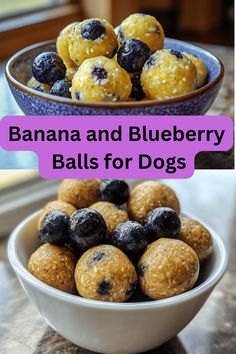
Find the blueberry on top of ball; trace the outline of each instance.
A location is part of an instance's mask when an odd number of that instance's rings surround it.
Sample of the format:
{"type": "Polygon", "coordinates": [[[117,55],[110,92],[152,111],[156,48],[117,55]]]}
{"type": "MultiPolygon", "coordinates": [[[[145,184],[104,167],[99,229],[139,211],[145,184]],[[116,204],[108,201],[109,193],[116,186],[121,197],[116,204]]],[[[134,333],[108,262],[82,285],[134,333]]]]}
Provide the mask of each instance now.
{"type": "Polygon", "coordinates": [[[60,80],[64,78],[66,73],[66,67],[64,64],[62,59],[54,52],[46,52],[38,55],[34,60],[32,67],[32,73],[36,80],[42,83],[52,85],[58,80],[60,80]]]}
{"type": "Polygon", "coordinates": [[[145,95],[141,84],[140,77],[135,75],[131,80],[132,84],[132,89],[130,97],[131,97],[137,100],[138,101],[143,100],[141,99],[145,98],[145,95]]]}
{"type": "Polygon", "coordinates": [[[118,39],[120,40],[121,44],[125,39],[124,33],[121,27],[119,26],[117,29],[117,33],[118,39]]]}
{"type": "Polygon", "coordinates": [[[101,67],[95,66],[93,70],[92,69],[92,74],[94,77],[96,81],[100,82],[106,79],[108,75],[107,71],[103,68],[101,67]]]}
{"type": "Polygon", "coordinates": [[[62,245],[68,242],[69,238],[69,229],[68,231],[69,223],[69,217],[64,213],[60,211],[54,210],[52,210],[45,214],[45,215],[41,221],[39,231],[39,239],[41,243],[51,243],[57,245],[62,245]]]}
{"type": "Polygon", "coordinates": [[[101,214],[95,210],[90,208],[85,208],[79,210],[72,214],[69,224],[69,235],[71,240],[75,246],[82,250],[86,250],[94,246],[101,244],[105,240],[107,232],[107,228],[104,220],[101,214]]]}
{"type": "Polygon", "coordinates": [[[154,54],[152,54],[147,60],[145,63],[145,67],[148,67],[149,68],[156,65],[156,58],[154,54]]]}
{"type": "Polygon", "coordinates": [[[173,50],[173,49],[169,52],[173,55],[176,56],[177,59],[183,59],[183,57],[182,53],[176,50],[173,50]]]}
{"type": "Polygon", "coordinates": [[[169,238],[175,238],[178,233],[181,227],[181,223],[180,219],[174,210],[170,208],[166,207],[159,207],[161,208],[156,208],[151,211],[146,218],[144,222],[145,227],[147,231],[147,235],[150,242],[162,237],[169,238]]]}
{"type": "Polygon", "coordinates": [[[110,202],[114,204],[121,205],[127,202],[129,198],[130,192],[128,184],[126,182],[122,180],[110,179],[106,179],[100,182],[99,191],[101,200],[110,202]]]}
{"type": "Polygon", "coordinates": [[[137,222],[133,221],[128,221],[118,225],[112,234],[112,241],[113,245],[119,248],[131,258],[135,257],[136,255],[140,255],[147,246],[148,242],[146,235],[146,230],[142,225],[137,222]]]}
{"type": "Polygon", "coordinates": [[[54,95],[64,97],[71,98],[71,96],[70,89],[72,84],[71,81],[65,78],[66,79],[58,80],[53,84],[53,85],[50,91],[51,94],[54,95]]]}
{"type": "Polygon", "coordinates": [[[137,39],[132,39],[125,41],[123,45],[120,48],[117,54],[117,60],[120,66],[130,73],[141,72],[144,64],[150,55],[150,50],[148,46],[144,43],[141,41],[137,39]]]}
{"type": "Polygon", "coordinates": [[[81,34],[85,39],[90,40],[95,40],[105,34],[105,28],[103,24],[99,21],[93,19],[88,21],[82,26],[81,30],[81,34]]]}

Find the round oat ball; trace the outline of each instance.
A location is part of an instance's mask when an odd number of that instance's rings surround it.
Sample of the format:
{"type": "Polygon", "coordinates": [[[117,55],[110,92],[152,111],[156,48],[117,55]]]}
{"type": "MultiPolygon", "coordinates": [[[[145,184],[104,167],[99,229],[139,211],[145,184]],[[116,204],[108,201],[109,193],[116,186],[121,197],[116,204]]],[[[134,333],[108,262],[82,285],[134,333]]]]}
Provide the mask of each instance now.
{"type": "Polygon", "coordinates": [[[180,212],[180,206],[179,201],[174,191],[168,186],[158,181],[145,181],[134,188],[131,192],[127,207],[130,218],[139,222],[143,223],[149,212],[155,208],[162,207],[168,207],[174,210],[178,215],[180,212]]]}
{"type": "Polygon", "coordinates": [[[144,65],[141,76],[141,82],[145,95],[150,99],[163,100],[168,99],[186,94],[197,88],[197,73],[195,65],[185,56],[181,52],[174,50],[164,49],[158,51],[151,55],[144,65]]]}
{"type": "Polygon", "coordinates": [[[119,66],[119,65],[115,60],[107,58],[103,56],[99,56],[99,57],[88,59],[83,62],[74,76],[72,82],[72,98],[81,101],[125,101],[129,98],[131,91],[131,81],[127,72],[119,66]]]}
{"type": "Polygon", "coordinates": [[[83,297],[91,299],[104,301],[123,302],[127,300],[133,293],[136,287],[137,281],[137,275],[134,266],[125,254],[117,248],[111,245],[100,245],[90,249],[83,254],[76,265],[75,274],[75,280],[77,289],[80,295],[83,297]]]}
{"type": "Polygon", "coordinates": [[[206,82],[206,81],[208,74],[208,70],[203,60],[204,59],[199,58],[188,53],[184,52],[183,54],[188,58],[189,58],[194,65],[195,65],[197,72],[198,85],[197,87],[199,88],[203,86],[206,82]]]}
{"type": "Polygon", "coordinates": [[[92,208],[99,212],[103,217],[107,226],[108,236],[111,235],[114,230],[119,224],[124,222],[128,220],[128,215],[126,211],[118,207],[114,204],[109,202],[101,201],[91,205],[90,208],[92,208]]]}
{"type": "Polygon", "coordinates": [[[139,13],[135,13],[126,18],[120,25],[117,29],[117,33],[120,43],[124,43],[124,41],[131,39],[137,39],[147,44],[151,51],[154,52],[159,49],[162,49],[164,45],[164,31],[160,23],[156,19],[155,17],[148,15],[139,13]]]}
{"type": "Polygon", "coordinates": [[[69,48],[68,37],[70,36],[72,29],[75,25],[79,24],[79,22],[75,22],[66,26],[59,34],[56,41],[56,47],[58,55],[61,57],[65,64],[67,69],[66,74],[66,76],[70,78],[71,80],[77,68],[76,64],[74,63],[70,57],[69,51],[68,46],[69,48]]]}
{"type": "Polygon", "coordinates": [[[38,229],[39,229],[41,221],[48,212],[53,210],[58,211],[60,211],[64,213],[69,217],[77,210],[74,206],[66,202],[56,200],[50,202],[45,205],[41,213],[40,214],[38,224],[38,229]]]}
{"type": "Polygon", "coordinates": [[[184,242],[190,246],[196,253],[198,257],[200,262],[204,260],[212,253],[213,247],[213,240],[211,235],[209,231],[199,222],[195,220],[188,218],[181,218],[181,228],[177,236],[178,239],[184,242]]]}
{"type": "Polygon", "coordinates": [[[80,66],[84,60],[95,57],[100,56],[105,56],[111,59],[115,54],[118,47],[118,42],[117,37],[113,28],[106,20],[97,18],[91,18],[83,21],[73,27],[69,36],[68,35],[69,51],[70,57],[77,66],[80,66]]]}
{"type": "Polygon", "coordinates": [[[100,180],[98,179],[66,179],[62,181],[59,187],[58,198],[59,201],[68,203],[72,205],[77,209],[85,208],[96,202],[98,199],[98,191],[100,180]]]}
{"type": "Polygon", "coordinates": [[[144,294],[153,299],[162,299],[177,295],[190,290],[194,285],[198,277],[199,271],[199,263],[197,255],[192,248],[180,240],[162,238],[149,245],[138,263],[140,285],[144,294]]]}
{"type": "Polygon", "coordinates": [[[53,287],[66,292],[71,293],[75,293],[74,269],[75,271],[76,262],[74,257],[71,251],[63,247],[56,246],[49,243],[46,243],[38,248],[31,256],[28,263],[28,269],[30,273],[43,282],[53,287]]]}

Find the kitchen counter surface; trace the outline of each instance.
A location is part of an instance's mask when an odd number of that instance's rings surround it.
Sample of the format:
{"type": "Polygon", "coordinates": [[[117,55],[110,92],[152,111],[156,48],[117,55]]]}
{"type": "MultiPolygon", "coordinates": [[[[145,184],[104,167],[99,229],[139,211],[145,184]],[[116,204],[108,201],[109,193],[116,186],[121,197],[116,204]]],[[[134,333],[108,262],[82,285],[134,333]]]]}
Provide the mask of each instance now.
{"type": "MultiPolygon", "coordinates": [[[[223,279],[215,289],[204,307],[194,319],[179,335],[160,347],[149,353],[158,354],[234,354],[236,346],[236,241],[235,233],[236,225],[235,203],[236,199],[235,172],[218,171],[217,173],[206,171],[199,171],[189,180],[171,180],[167,183],[174,188],[180,197],[182,209],[200,218],[216,230],[222,238],[229,252],[230,259],[228,269],[223,279]]],[[[25,294],[14,274],[8,262],[6,253],[7,239],[0,240],[0,354],[87,354],[91,353],[72,344],[50,329],[36,309],[25,294]]]]}
{"type": "MultiPolygon", "coordinates": [[[[223,63],[225,67],[225,75],[222,87],[216,100],[207,115],[227,115],[233,118],[234,112],[234,50],[228,47],[212,45],[207,45],[199,44],[203,47],[215,54],[223,63]]],[[[201,169],[218,169],[216,168],[226,169],[233,168],[234,157],[233,156],[233,150],[227,152],[201,153],[196,157],[196,168],[201,169]]],[[[6,152],[0,149],[0,168],[37,168],[37,156],[31,152],[6,152]]],[[[6,115],[17,115],[22,114],[9,90],[5,77],[3,66],[0,65],[0,81],[3,86],[0,91],[0,118],[6,115]]]]}

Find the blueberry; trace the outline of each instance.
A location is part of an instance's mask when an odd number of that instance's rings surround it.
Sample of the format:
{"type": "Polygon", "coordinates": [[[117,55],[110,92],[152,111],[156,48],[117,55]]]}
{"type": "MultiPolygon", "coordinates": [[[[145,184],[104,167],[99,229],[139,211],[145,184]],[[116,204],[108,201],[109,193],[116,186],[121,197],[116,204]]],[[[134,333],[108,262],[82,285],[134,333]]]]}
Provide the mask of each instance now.
{"type": "Polygon", "coordinates": [[[151,211],[148,215],[144,222],[144,225],[147,231],[147,235],[149,239],[150,242],[162,237],[174,238],[180,230],[181,224],[179,217],[173,209],[165,207],[159,207],[161,208],[156,208],[151,211]]]}
{"type": "Polygon", "coordinates": [[[140,277],[143,277],[148,268],[148,266],[146,264],[140,263],[138,266],[137,272],[140,277]]]}
{"type": "Polygon", "coordinates": [[[61,79],[63,80],[57,80],[53,85],[50,91],[51,94],[54,95],[64,97],[71,98],[71,96],[70,89],[72,84],[70,80],[66,79],[61,79]]]}
{"type": "Polygon", "coordinates": [[[82,26],[81,30],[81,34],[85,39],[90,40],[95,40],[105,34],[105,28],[103,24],[100,21],[96,20],[89,20],[82,26]]]}
{"type": "Polygon", "coordinates": [[[117,55],[117,60],[120,66],[130,73],[139,72],[141,72],[143,66],[146,61],[150,55],[150,50],[148,46],[144,43],[139,40],[135,39],[132,39],[125,41],[123,45],[120,48],[117,55]]]}
{"type": "Polygon", "coordinates": [[[145,63],[145,66],[149,68],[153,66],[155,66],[156,62],[156,59],[154,54],[150,56],[145,63]]]}
{"type": "Polygon", "coordinates": [[[96,252],[91,256],[87,262],[87,265],[89,268],[95,264],[93,263],[96,263],[103,259],[106,255],[105,253],[101,251],[98,251],[96,252]]]}
{"type": "Polygon", "coordinates": [[[76,247],[82,250],[86,250],[96,245],[100,244],[105,240],[107,232],[107,228],[104,220],[101,214],[95,210],[89,208],[85,208],[77,211],[73,213],[70,219],[69,226],[69,235],[71,240],[76,247]]]}
{"type": "Polygon", "coordinates": [[[130,192],[128,184],[125,181],[121,180],[110,179],[106,179],[101,182],[99,187],[99,191],[101,200],[110,202],[119,205],[121,205],[127,202],[129,198],[130,192]]]}
{"type": "Polygon", "coordinates": [[[69,233],[68,229],[69,221],[69,217],[64,213],[60,211],[52,210],[47,213],[46,214],[41,221],[40,226],[39,235],[39,239],[41,243],[47,243],[47,242],[58,245],[62,245],[68,242],[69,238],[69,233]]]}
{"type": "Polygon", "coordinates": [[[140,78],[139,76],[135,76],[131,79],[132,85],[132,89],[131,94],[130,96],[138,101],[142,100],[145,96],[140,80],[140,78]]]}
{"type": "Polygon", "coordinates": [[[137,222],[133,221],[128,221],[118,225],[112,234],[112,242],[114,246],[119,248],[125,253],[132,259],[136,256],[141,254],[146,247],[148,242],[146,235],[146,230],[142,225],[137,222]]]}
{"type": "Polygon", "coordinates": [[[132,296],[132,295],[135,291],[137,286],[137,282],[132,282],[134,283],[130,283],[128,288],[126,292],[126,294],[128,297],[132,296]]]}
{"type": "Polygon", "coordinates": [[[111,294],[112,284],[112,283],[106,280],[103,280],[99,285],[99,287],[97,289],[97,293],[101,295],[109,295],[111,294]]]}
{"type": "Polygon", "coordinates": [[[171,54],[175,56],[179,59],[183,59],[183,57],[182,53],[176,50],[173,50],[173,48],[170,52],[171,54]]]}
{"type": "Polygon", "coordinates": [[[106,79],[108,75],[107,71],[103,68],[95,66],[92,72],[92,74],[95,78],[97,82],[98,81],[101,82],[101,81],[106,79]]]}
{"type": "Polygon", "coordinates": [[[40,84],[35,86],[34,85],[33,89],[39,92],[42,92],[47,93],[47,92],[44,87],[40,84]]]}
{"type": "Polygon", "coordinates": [[[118,39],[119,39],[121,43],[123,43],[125,39],[124,33],[121,27],[119,25],[117,32],[118,39]]]}
{"type": "Polygon", "coordinates": [[[63,61],[56,53],[52,52],[46,52],[38,55],[35,59],[32,66],[32,73],[36,80],[42,83],[52,85],[58,80],[60,80],[64,78],[66,73],[66,68],[63,62],[63,61]]]}
{"type": "Polygon", "coordinates": [[[81,97],[81,93],[78,91],[76,91],[75,94],[76,99],[79,100],[80,100],[81,97]]]}

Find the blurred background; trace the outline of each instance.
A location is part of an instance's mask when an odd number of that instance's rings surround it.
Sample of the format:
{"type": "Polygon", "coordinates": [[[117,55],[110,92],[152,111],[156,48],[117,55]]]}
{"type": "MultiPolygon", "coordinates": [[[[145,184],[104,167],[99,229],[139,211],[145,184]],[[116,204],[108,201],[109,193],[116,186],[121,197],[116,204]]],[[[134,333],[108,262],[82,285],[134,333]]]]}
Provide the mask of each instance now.
{"type": "Polygon", "coordinates": [[[41,0],[17,0],[13,1],[5,0],[0,0],[0,37],[1,43],[0,60],[8,57],[18,50],[28,45],[45,40],[55,38],[60,30],[68,23],[90,17],[102,17],[106,19],[116,26],[126,17],[130,14],[136,12],[142,12],[156,16],[163,26],[167,36],[185,40],[230,46],[233,46],[234,40],[233,36],[234,6],[234,0],[147,0],[143,1],[139,0],[41,0]]]}

